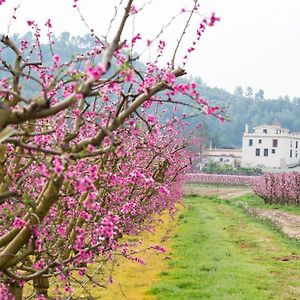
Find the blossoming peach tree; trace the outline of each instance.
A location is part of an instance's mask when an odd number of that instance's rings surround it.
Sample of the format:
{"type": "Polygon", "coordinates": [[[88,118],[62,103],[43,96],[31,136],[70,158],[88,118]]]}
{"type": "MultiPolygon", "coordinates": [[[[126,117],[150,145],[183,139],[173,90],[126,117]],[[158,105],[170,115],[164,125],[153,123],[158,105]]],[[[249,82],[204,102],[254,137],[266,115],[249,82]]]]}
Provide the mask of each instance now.
{"type": "Polygon", "coordinates": [[[262,176],[260,180],[257,181],[252,184],[252,188],[255,193],[263,199],[266,204],[296,205],[300,205],[300,172],[292,172],[290,173],[267,173],[262,176]]]}
{"type": "MultiPolygon", "coordinates": [[[[191,10],[183,9],[180,14],[187,14],[188,19],[173,56],[164,67],[158,67],[158,58],[164,54],[165,42],[158,38],[147,42],[147,48],[157,43],[157,58],[144,64],[135,64],[139,57],[132,49],[135,44],[147,41],[140,35],[133,36],[131,41],[122,40],[122,34],[129,19],[141,12],[132,1],[128,0],[115,35],[110,42],[99,38],[91,31],[96,44],[93,50],[76,54],[67,62],[62,61],[51,40],[51,20],[46,23],[52,56],[52,65],[43,63],[39,26],[33,19],[27,22],[34,33],[34,42],[26,40],[16,43],[7,35],[1,36],[0,61],[0,281],[0,299],[23,299],[23,287],[30,287],[34,294],[27,298],[47,299],[50,281],[53,298],[60,299],[73,295],[73,282],[82,283],[89,280],[100,287],[103,283],[95,281],[88,267],[92,264],[99,268],[117,254],[142,263],[142,259],[135,256],[127,235],[135,235],[144,230],[153,230],[155,217],[165,210],[174,211],[175,202],[180,200],[183,174],[188,168],[190,157],[183,134],[186,120],[175,115],[178,94],[183,94],[190,100],[188,105],[199,111],[222,118],[217,107],[211,107],[201,97],[194,83],[180,84],[177,79],[185,74],[184,66],[205,29],[218,21],[214,14],[200,21],[195,40],[187,50],[180,67],[175,65],[175,55],[192,16],[196,13],[199,7],[198,1],[193,1],[191,10]],[[174,104],[173,114],[168,114],[163,102],[174,104]],[[4,60],[6,51],[14,54],[14,61],[4,60]]],[[[78,1],[74,0],[73,5],[79,12],[78,1]]],[[[159,245],[153,245],[154,249],[164,251],[159,245]]]]}

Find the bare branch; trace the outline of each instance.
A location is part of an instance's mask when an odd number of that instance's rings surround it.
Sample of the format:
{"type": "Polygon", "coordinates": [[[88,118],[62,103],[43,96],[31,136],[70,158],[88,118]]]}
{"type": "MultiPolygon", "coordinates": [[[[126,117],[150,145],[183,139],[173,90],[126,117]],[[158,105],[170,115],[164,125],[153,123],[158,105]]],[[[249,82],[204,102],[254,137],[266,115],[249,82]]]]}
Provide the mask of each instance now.
{"type": "Polygon", "coordinates": [[[16,191],[6,191],[8,192],[1,193],[0,196],[0,204],[1,204],[5,202],[4,200],[8,198],[15,197],[21,197],[21,195],[16,191]]]}
{"type": "Polygon", "coordinates": [[[174,52],[172,60],[172,65],[174,66],[176,55],[183,38],[186,33],[186,31],[190,24],[191,19],[197,8],[197,6],[198,0],[194,0],[194,6],[190,13],[187,21],[184,28],[182,33],[179,39],[174,52]]]}
{"type": "Polygon", "coordinates": [[[106,70],[108,70],[110,66],[110,63],[115,51],[118,49],[119,49],[120,43],[121,35],[124,29],[126,22],[126,21],[129,16],[131,6],[133,2],[133,0],[129,0],[126,7],[125,12],[122,19],[116,34],[112,42],[109,44],[104,53],[102,62],[106,70]]]}
{"type": "Polygon", "coordinates": [[[45,149],[35,145],[27,144],[18,139],[8,138],[5,142],[13,144],[25,149],[32,150],[45,153],[46,154],[56,155],[60,155],[61,153],[60,151],[48,149],[45,149]]]}

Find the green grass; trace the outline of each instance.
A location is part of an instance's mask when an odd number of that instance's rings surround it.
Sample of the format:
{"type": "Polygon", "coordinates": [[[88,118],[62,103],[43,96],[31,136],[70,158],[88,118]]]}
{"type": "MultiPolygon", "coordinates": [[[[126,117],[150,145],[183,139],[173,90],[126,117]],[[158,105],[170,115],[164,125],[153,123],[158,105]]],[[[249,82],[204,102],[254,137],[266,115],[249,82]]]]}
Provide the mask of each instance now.
{"type": "Polygon", "coordinates": [[[169,267],[160,274],[160,281],[149,291],[159,299],[186,299],[191,300],[195,299],[238,300],[247,299],[251,300],[268,299],[300,299],[300,259],[292,259],[283,262],[284,257],[300,255],[300,248],[299,243],[287,238],[269,226],[245,214],[240,208],[225,203],[213,197],[190,197],[185,200],[187,207],[178,220],[179,228],[173,239],[173,253],[170,254],[169,267]]]}
{"type": "Polygon", "coordinates": [[[265,204],[263,200],[263,199],[256,195],[252,194],[247,194],[242,196],[226,200],[230,203],[240,204],[241,206],[246,205],[250,207],[264,208],[269,209],[277,209],[295,214],[300,215],[300,206],[292,205],[269,204],[265,204]]]}
{"type": "MultiPolygon", "coordinates": [[[[284,211],[289,212],[300,215],[300,206],[294,205],[265,204],[261,197],[257,196],[253,193],[250,193],[245,195],[225,200],[230,203],[237,204],[239,203],[241,206],[246,205],[250,207],[264,208],[271,209],[278,209],[284,211]]],[[[194,189],[199,192],[188,196],[196,196],[200,194],[207,189],[211,188],[213,190],[217,193],[221,191],[231,190],[235,188],[238,189],[242,189],[246,186],[236,185],[231,185],[209,184],[205,184],[189,183],[185,185],[187,190],[189,193],[189,189],[194,189]]]]}

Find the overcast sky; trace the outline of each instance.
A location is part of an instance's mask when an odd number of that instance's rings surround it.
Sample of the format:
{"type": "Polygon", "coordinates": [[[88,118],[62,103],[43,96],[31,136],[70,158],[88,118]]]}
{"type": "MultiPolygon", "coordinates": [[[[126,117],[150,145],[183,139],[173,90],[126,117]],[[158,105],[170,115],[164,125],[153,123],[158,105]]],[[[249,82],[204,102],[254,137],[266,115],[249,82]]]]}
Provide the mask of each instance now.
{"type": "MultiPolygon", "coordinates": [[[[240,85],[244,88],[251,85],[255,90],[264,89],[266,97],[275,97],[287,95],[300,97],[300,17],[300,0],[201,0],[200,12],[206,14],[213,10],[222,20],[213,28],[209,28],[200,43],[196,52],[186,68],[189,74],[200,77],[211,86],[224,88],[232,92],[235,86],[240,85]]],[[[55,34],[64,31],[68,31],[75,35],[87,33],[87,31],[76,12],[72,7],[72,0],[24,0],[17,14],[17,19],[10,28],[10,33],[27,31],[26,20],[35,18],[42,26],[49,17],[53,20],[55,34]]],[[[135,32],[140,32],[146,38],[152,38],[169,19],[183,7],[187,7],[188,0],[154,0],[152,5],[146,8],[143,15],[136,19],[135,32]]],[[[80,6],[89,23],[99,35],[106,33],[110,18],[113,13],[113,4],[120,1],[112,0],[79,0],[80,6]]],[[[15,0],[7,0],[0,8],[0,32],[6,33],[12,10],[19,2],[15,0]]],[[[183,27],[183,17],[167,30],[164,38],[168,43],[170,54],[183,27]]],[[[182,52],[179,52],[178,58],[182,57],[185,49],[190,46],[191,36],[187,36],[183,43],[182,52]]],[[[146,1],[136,0],[135,3],[138,8],[146,1]]],[[[128,28],[128,32],[132,35],[132,27],[128,28]]],[[[193,25],[190,30],[194,30],[193,25]]]]}

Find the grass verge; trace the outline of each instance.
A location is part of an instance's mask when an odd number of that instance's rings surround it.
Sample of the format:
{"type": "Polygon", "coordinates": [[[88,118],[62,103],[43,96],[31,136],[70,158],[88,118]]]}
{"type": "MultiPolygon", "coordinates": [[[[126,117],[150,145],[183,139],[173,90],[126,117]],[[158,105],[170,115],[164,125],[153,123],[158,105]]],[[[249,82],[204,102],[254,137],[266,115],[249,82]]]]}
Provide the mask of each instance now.
{"type": "MultiPolygon", "coordinates": [[[[141,252],[136,256],[141,258],[145,261],[145,265],[133,262],[120,256],[115,263],[112,273],[113,284],[108,284],[106,289],[93,288],[92,286],[89,287],[94,299],[117,300],[152,300],[156,298],[147,292],[150,286],[159,280],[159,275],[167,266],[167,260],[166,258],[168,254],[155,251],[156,250],[149,250],[146,252],[141,252]]],[[[142,233],[141,235],[133,239],[133,241],[143,240],[143,244],[136,249],[139,251],[152,245],[157,244],[166,248],[168,252],[171,251],[171,239],[174,234],[176,222],[166,212],[162,218],[164,222],[157,224],[154,234],[147,232],[142,233]]],[[[106,272],[106,277],[108,277],[108,272],[106,272]]],[[[81,291],[78,289],[77,294],[81,291]]]]}
{"type": "Polygon", "coordinates": [[[241,209],[225,203],[213,197],[189,197],[185,200],[188,208],[179,216],[179,228],[173,241],[173,253],[171,253],[168,268],[161,272],[160,281],[152,287],[150,293],[158,299],[178,299],[182,300],[205,299],[227,300],[260,299],[300,299],[300,250],[299,243],[289,239],[267,225],[243,213],[241,209]]]}
{"type": "Polygon", "coordinates": [[[251,193],[244,195],[234,198],[226,200],[231,203],[240,204],[241,206],[245,206],[261,208],[270,209],[276,209],[287,212],[293,213],[299,215],[300,215],[300,206],[294,205],[290,205],[270,204],[265,204],[262,198],[258,196],[251,193]]]}

